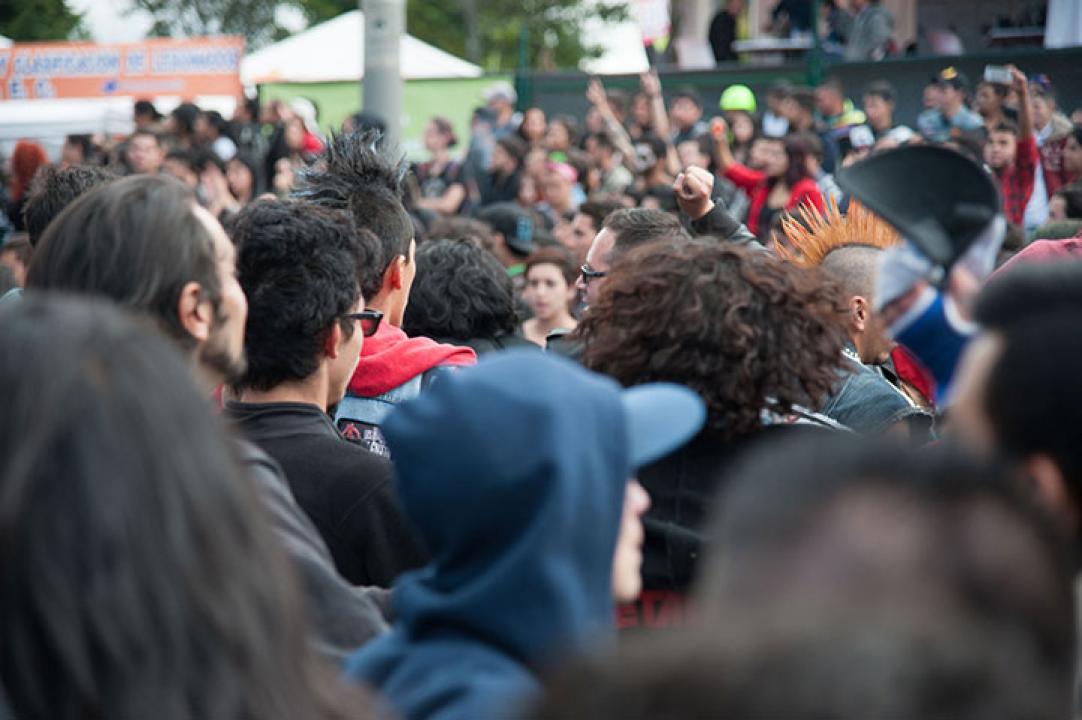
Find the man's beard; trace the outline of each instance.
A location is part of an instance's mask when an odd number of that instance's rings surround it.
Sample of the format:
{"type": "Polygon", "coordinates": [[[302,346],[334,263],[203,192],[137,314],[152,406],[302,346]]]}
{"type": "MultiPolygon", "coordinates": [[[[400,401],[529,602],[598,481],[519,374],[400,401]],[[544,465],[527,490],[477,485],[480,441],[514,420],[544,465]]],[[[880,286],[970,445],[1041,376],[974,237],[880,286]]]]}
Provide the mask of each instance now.
{"type": "Polygon", "coordinates": [[[242,381],[247,369],[247,364],[243,348],[236,354],[232,354],[229,347],[228,336],[225,330],[227,317],[223,315],[218,315],[207,341],[199,351],[198,359],[201,365],[222,376],[225,384],[234,385],[242,381]]]}

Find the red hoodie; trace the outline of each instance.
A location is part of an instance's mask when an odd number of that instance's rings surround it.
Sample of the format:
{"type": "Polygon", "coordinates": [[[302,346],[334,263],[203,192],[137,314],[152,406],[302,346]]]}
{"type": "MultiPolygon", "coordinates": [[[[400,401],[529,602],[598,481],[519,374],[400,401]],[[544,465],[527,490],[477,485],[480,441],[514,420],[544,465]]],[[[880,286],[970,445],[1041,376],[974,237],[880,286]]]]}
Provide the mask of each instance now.
{"type": "Polygon", "coordinates": [[[424,337],[410,338],[399,328],[384,321],[373,336],[365,339],[358,365],[349,385],[349,391],[356,396],[370,398],[379,396],[401,385],[414,377],[440,365],[461,366],[475,365],[477,358],[472,348],[441,344],[424,337]]]}

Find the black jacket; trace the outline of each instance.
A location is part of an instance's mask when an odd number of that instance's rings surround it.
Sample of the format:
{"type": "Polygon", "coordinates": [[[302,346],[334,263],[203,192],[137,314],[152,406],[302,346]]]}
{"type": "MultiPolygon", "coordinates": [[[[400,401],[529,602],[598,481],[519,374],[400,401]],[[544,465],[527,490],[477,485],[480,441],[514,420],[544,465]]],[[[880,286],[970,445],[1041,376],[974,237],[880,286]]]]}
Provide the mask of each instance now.
{"type": "Polygon", "coordinates": [[[388,591],[377,588],[363,588],[350,586],[336,571],[327,547],[309,519],[298,505],[278,464],[251,442],[240,440],[237,444],[239,458],[263,503],[269,520],[297,574],[317,636],[316,646],[334,662],[339,662],[359,647],[387,629],[384,619],[389,602],[388,591]]]}
{"type": "Polygon", "coordinates": [[[767,425],[753,435],[734,440],[726,440],[711,430],[704,430],[685,446],[639,470],[638,479],[650,495],[651,506],[644,518],[643,589],[685,593],[695,578],[698,559],[708,539],[708,525],[723,492],[726,475],[740,458],[754,448],[802,433],[834,432],[815,423],[788,424],[767,425]]]}
{"type": "Polygon", "coordinates": [[[423,565],[428,558],[414,532],[404,517],[394,495],[390,462],[342,438],[327,415],[318,406],[301,403],[250,404],[231,402],[226,404],[226,415],[235,422],[244,435],[272,457],[282,468],[294,496],[323,537],[340,574],[355,585],[388,587],[400,572],[423,565]]]}
{"type": "Polygon", "coordinates": [[[712,236],[731,243],[758,248],[762,248],[753,234],[748,230],[746,226],[736,220],[719,204],[715,204],[711,211],[697,220],[690,221],[690,226],[694,234],[699,235],[712,236]]]}

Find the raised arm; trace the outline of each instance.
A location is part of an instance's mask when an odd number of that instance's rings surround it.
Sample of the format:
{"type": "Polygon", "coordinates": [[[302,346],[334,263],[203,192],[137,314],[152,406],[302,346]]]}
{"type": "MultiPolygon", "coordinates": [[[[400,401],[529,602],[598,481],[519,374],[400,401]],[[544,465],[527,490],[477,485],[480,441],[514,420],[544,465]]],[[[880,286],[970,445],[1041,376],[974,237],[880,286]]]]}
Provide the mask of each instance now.
{"type": "Polygon", "coordinates": [[[710,130],[712,138],[714,142],[714,159],[719,173],[724,173],[731,167],[737,163],[732,153],[728,140],[727,130],[728,130],[726,121],[722,118],[718,117],[711,120],[710,130]]]}
{"type": "Polygon", "coordinates": [[[640,75],[640,81],[642,89],[650,101],[651,115],[654,133],[659,137],[667,140],[670,135],[670,128],[668,116],[661,90],[660,80],[654,69],[640,75]]]}
{"type": "Polygon", "coordinates": [[[1013,87],[1019,95],[1018,124],[1020,140],[1025,140],[1033,135],[1034,130],[1030,107],[1029,89],[1026,77],[1018,68],[1012,65],[1007,65],[1013,80],[1013,87]]]}
{"type": "Polygon", "coordinates": [[[617,150],[621,153],[623,164],[633,171],[634,167],[635,152],[629,134],[613,113],[610,106],[603,85],[597,77],[590,79],[585,96],[598,111],[602,118],[617,150]]]}

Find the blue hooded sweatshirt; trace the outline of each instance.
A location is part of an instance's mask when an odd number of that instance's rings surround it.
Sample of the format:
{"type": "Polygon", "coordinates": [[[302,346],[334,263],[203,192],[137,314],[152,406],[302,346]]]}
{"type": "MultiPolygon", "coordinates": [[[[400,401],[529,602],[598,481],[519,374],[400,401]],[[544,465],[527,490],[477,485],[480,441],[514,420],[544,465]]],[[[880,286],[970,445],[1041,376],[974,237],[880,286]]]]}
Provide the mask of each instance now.
{"type": "Polygon", "coordinates": [[[376,688],[406,720],[482,720],[507,717],[539,690],[536,672],[565,653],[614,634],[611,572],[626,483],[631,476],[627,433],[617,384],[565,360],[523,350],[496,355],[441,381],[422,397],[401,405],[384,423],[386,438],[395,457],[401,502],[432,553],[431,564],[401,576],[392,595],[396,619],[391,632],[360,649],[348,661],[347,674],[376,688]]]}

